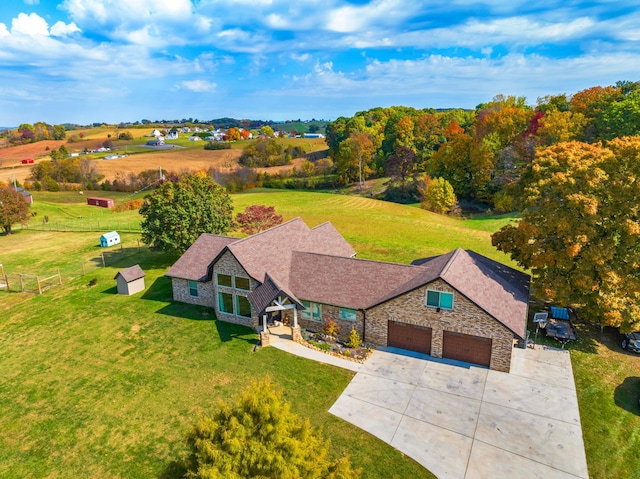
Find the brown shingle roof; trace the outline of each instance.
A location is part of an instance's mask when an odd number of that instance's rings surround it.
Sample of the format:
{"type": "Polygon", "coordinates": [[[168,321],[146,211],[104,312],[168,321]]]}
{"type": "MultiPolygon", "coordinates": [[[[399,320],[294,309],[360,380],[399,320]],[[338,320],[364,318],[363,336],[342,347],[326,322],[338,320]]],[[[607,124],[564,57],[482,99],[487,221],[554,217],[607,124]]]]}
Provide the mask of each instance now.
{"type": "Polygon", "coordinates": [[[249,275],[258,281],[262,282],[266,272],[281,281],[289,277],[292,251],[311,252],[331,255],[344,256],[353,256],[355,251],[330,223],[325,223],[311,230],[299,217],[292,220],[270,229],[235,242],[229,245],[228,249],[242,265],[249,275]]]}
{"type": "Polygon", "coordinates": [[[115,275],[114,279],[117,279],[118,275],[122,276],[125,281],[129,283],[138,279],[145,277],[145,273],[137,263],[136,265],[120,271],[115,275]]]}
{"type": "Polygon", "coordinates": [[[291,288],[299,298],[311,301],[358,309],[365,309],[379,302],[400,284],[404,284],[423,272],[422,268],[414,266],[353,258],[332,256],[319,254],[295,252],[292,257],[289,282],[291,288]]]}
{"type": "Polygon", "coordinates": [[[250,301],[257,313],[259,315],[263,314],[265,309],[279,296],[287,296],[293,303],[297,305],[298,309],[303,309],[302,305],[292,292],[268,274],[266,274],[264,282],[248,295],[250,301]]]}
{"type": "Polygon", "coordinates": [[[207,270],[209,263],[223,251],[226,246],[238,240],[237,238],[208,234],[202,234],[173,265],[166,274],[166,276],[198,281],[205,281],[207,274],[207,270]]]}
{"type": "Polygon", "coordinates": [[[457,249],[447,267],[441,275],[442,278],[520,337],[524,338],[526,327],[529,294],[530,276],[474,252],[457,249]]]}
{"type": "Polygon", "coordinates": [[[530,276],[469,250],[458,249],[441,256],[417,260],[412,263],[426,269],[425,276],[416,278],[409,284],[403,286],[393,293],[396,296],[428,282],[422,282],[436,275],[445,281],[517,335],[523,339],[526,329],[526,325],[530,280],[530,276]]]}

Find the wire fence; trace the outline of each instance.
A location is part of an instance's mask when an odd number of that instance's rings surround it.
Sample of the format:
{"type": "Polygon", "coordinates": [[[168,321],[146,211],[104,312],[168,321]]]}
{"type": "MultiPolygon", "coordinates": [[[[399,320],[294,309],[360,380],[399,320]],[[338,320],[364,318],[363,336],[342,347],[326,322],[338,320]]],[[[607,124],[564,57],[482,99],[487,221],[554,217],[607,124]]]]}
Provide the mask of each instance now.
{"type": "Polygon", "coordinates": [[[96,232],[113,231],[137,233],[141,232],[140,220],[137,218],[115,219],[105,218],[100,219],[90,218],[72,218],[61,220],[53,220],[46,222],[36,222],[34,221],[22,226],[22,229],[41,231],[74,232],[96,232]]]}
{"type": "Polygon", "coordinates": [[[97,271],[121,260],[141,253],[147,247],[141,247],[139,240],[136,245],[126,247],[120,243],[120,248],[103,251],[98,255],[63,265],[53,270],[42,271],[18,272],[0,269],[0,292],[9,291],[41,294],[54,287],[61,285],[81,276],[88,276],[97,271]]]}

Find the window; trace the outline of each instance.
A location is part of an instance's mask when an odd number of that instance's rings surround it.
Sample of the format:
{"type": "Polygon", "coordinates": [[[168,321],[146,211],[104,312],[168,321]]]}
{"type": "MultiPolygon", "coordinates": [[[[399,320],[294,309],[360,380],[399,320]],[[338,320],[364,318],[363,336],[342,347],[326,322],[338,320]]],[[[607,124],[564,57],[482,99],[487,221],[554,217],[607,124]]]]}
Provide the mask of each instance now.
{"type": "Polygon", "coordinates": [[[219,304],[219,308],[220,312],[226,313],[233,314],[233,295],[229,293],[223,292],[218,293],[219,304]]]}
{"type": "Polygon", "coordinates": [[[218,273],[217,276],[217,284],[220,286],[232,287],[232,280],[231,275],[224,274],[218,273]]]}
{"type": "Polygon", "coordinates": [[[445,292],[428,290],[427,293],[427,298],[426,302],[427,306],[432,307],[451,310],[453,307],[453,294],[445,292]]]}
{"type": "Polygon", "coordinates": [[[250,289],[250,282],[249,278],[237,277],[235,277],[235,288],[238,289],[249,291],[250,289]]]}
{"type": "Polygon", "coordinates": [[[240,316],[250,318],[251,316],[251,308],[250,303],[247,297],[238,295],[236,297],[236,307],[237,315],[240,316]]]}
{"type": "Polygon", "coordinates": [[[196,281],[190,281],[188,282],[189,290],[189,295],[193,297],[198,297],[198,282],[196,281]]]}
{"type": "Polygon", "coordinates": [[[356,315],[356,310],[347,308],[340,308],[339,315],[340,319],[344,320],[355,321],[357,316],[356,315]]]}
{"type": "Polygon", "coordinates": [[[321,321],[321,304],[308,301],[302,300],[302,303],[305,308],[301,314],[301,318],[303,319],[315,321],[321,321]]]}

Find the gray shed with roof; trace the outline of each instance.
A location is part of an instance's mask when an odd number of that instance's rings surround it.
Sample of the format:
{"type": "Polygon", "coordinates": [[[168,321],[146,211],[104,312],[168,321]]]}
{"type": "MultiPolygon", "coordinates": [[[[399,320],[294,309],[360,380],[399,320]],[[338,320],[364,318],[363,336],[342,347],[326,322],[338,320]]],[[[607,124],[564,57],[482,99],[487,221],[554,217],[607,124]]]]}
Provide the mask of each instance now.
{"type": "Polygon", "coordinates": [[[120,271],[116,274],[114,278],[117,282],[117,288],[118,294],[131,295],[144,290],[145,288],[145,280],[144,282],[145,273],[137,263],[136,265],[120,271]]]}

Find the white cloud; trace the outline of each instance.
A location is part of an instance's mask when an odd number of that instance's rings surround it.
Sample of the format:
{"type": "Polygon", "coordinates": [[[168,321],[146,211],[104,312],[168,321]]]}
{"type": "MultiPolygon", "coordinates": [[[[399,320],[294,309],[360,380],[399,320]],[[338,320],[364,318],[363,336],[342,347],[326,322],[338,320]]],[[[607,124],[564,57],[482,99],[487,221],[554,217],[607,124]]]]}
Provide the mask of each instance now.
{"type": "Polygon", "coordinates": [[[10,34],[5,24],[4,23],[0,23],[0,38],[5,36],[9,36],[10,34]]]}
{"type": "Polygon", "coordinates": [[[17,18],[12,19],[12,25],[11,32],[21,34],[32,36],[40,35],[45,36],[49,36],[48,24],[44,19],[35,13],[32,13],[28,15],[24,13],[20,13],[17,18]]]}
{"type": "Polygon", "coordinates": [[[405,2],[402,0],[377,0],[363,6],[342,6],[329,11],[327,18],[326,28],[333,31],[344,33],[350,33],[358,31],[367,31],[372,25],[379,24],[385,24],[389,25],[398,24],[403,20],[412,16],[420,7],[420,2],[405,2]]]}
{"type": "Polygon", "coordinates": [[[66,24],[62,21],[58,21],[51,27],[50,32],[52,36],[62,37],[70,35],[77,32],[81,31],[74,22],[69,23],[71,24],[66,24]]]}
{"type": "Polygon", "coordinates": [[[309,53],[299,54],[293,53],[289,56],[295,61],[300,62],[305,62],[309,60],[310,59],[310,55],[309,53]]]}
{"type": "Polygon", "coordinates": [[[200,93],[211,93],[215,91],[217,87],[216,83],[211,82],[204,80],[189,80],[180,82],[178,88],[184,90],[200,93]]]}

